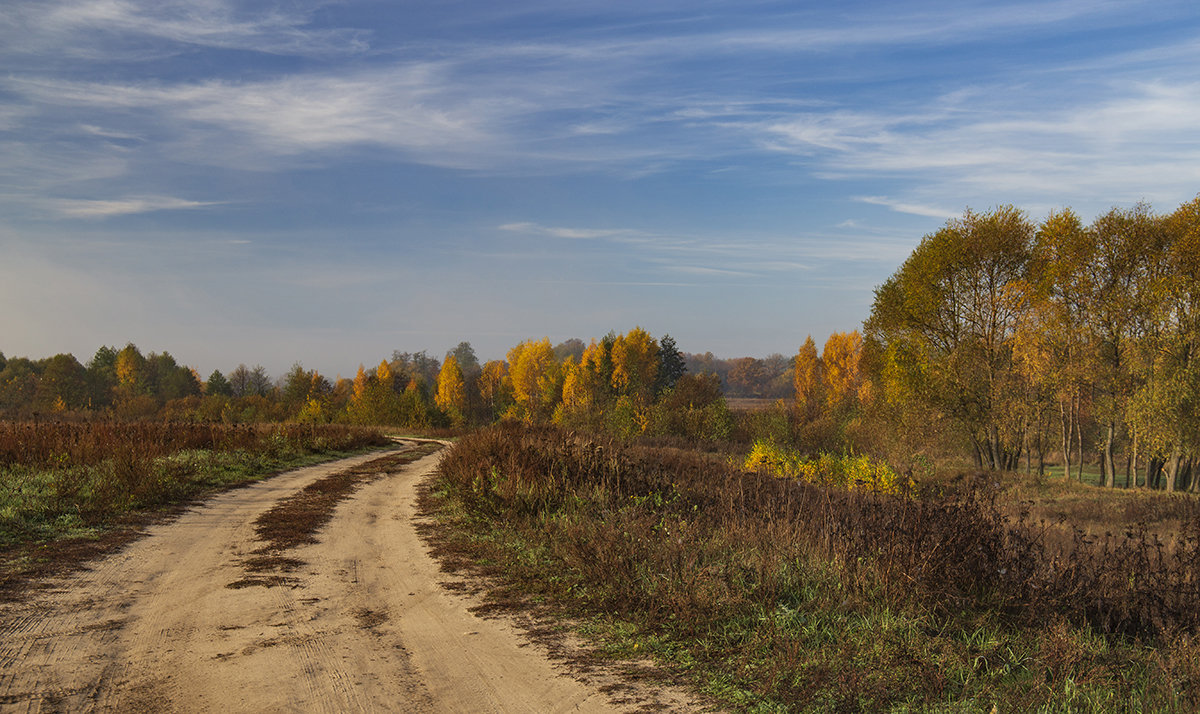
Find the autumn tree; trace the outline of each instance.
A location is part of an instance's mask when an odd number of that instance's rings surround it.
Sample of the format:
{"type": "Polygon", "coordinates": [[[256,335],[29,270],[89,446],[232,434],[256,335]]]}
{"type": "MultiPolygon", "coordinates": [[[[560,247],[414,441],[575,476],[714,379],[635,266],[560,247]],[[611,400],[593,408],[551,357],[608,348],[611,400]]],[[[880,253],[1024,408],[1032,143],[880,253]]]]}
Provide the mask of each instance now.
{"type": "MultiPolygon", "coordinates": [[[[1179,207],[1174,213],[1159,220],[1158,251],[1151,257],[1140,279],[1144,284],[1138,312],[1142,320],[1137,347],[1127,365],[1134,374],[1135,388],[1126,415],[1148,454],[1147,484],[1159,473],[1168,492],[1184,486],[1183,475],[1192,470],[1190,463],[1200,448],[1200,197],[1179,207]]],[[[1200,490],[1200,478],[1192,476],[1190,490],[1200,490]]],[[[1136,451],[1130,461],[1136,461],[1136,451]]]]}
{"type": "Polygon", "coordinates": [[[593,340],[581,352],[577,362],[569,353],[562,364],[563,381],[562,400],[554,415],[555,422],[561,425],[590,430],[602,430],[604,419],[615,397],[615,391],[613,386],[611,350],[616,338],[611,333],[599,342],[593,340]]]}
{"type": "Polygon", "coordinates": [[[649,422],[649,410],[654,401],[660,363],[659,344],[641,327],[636,327],[627,333],[616,337],[611,346],[612,384],[617,398],[607,412],[608,428],[612,431],[626,437],[645,432],[649,422]]]}
{"type": "Polygon", "coordinates": [[[436,404],[450,419],[454,425],[459,426],[464,422],[467,408],[467,403],[463,372],[454,354],[449,354],[442,363],[437,383],[436,404]]]}
{"type": "Polygon", "coordinates": [[[1160,220],[1153,216],[1145,204],[1139,204],[1130,210],[1114,209],[1094,220],[1091,232],[1095,241],[1095,249],[1085,269],[1090,272],[1092,289],[1088,306],[1087,325],[1095,345],[1095,372],[1096,402],[1104,433],[1101,454],[1105,484],[1113,487],[1115,478],[1113,447],[1119,425],[1125,423],[1128,402],[1137,386],[1129,357],[1145,327],[1144,319],[1152,314],[1155,288],[1161,276],[1156,268],[1164,264],[1159,258],[1166,248],[1160,220]]]}
{"type": "Polygon", "coordinates": [[[512,389],[508,374],[508,364],[501,360],[491,360],[484,365],[478,379],[478,385],[482,406],[488,421],[493,421],[497,419],[507,411],[513,403],[512,389]]]}
{"type": "Polygon", "coordinates": [[[85,407],[87,399],[87,371],[71,354],[59,354],[46,360],[39,379],[34,397],[33,404],[36,410],[61,412],[85,407]]]}
{"type": "Polygon", "coordinates": [[[390,368],[384,375],[389,381],[382,384],[377,375],[368,374],[364,366],[360,363],[353,381],[351,400],[347,406],[347,415],[351,422],[361,424],[371,424],[380,425],[392,423],[396,417],[394,408],[395,402],[395,395],[390,386],[390,368]]]}
{"type": "Polygon", "coordinates": [[[832,413],[842,413],[852,408],[859,402],[859,392],[864,388],[865,378],[860,367],[863,343],[858,330],[845,333],[834,333],[826,340],[821,359],[823,385],[827,405],[832,413]]]}
{"type": "Polygon", "coordinates": [[[819,415],[825,402],[823,364],[813,339],[810,334],[800,348],[794,361],[793,380],[795,395],[795,404],[798,414],[806,421],[812,421],[819,415]]]}
{"type": "Polygon", "coordinates": [[[728,384],[733,394],[754,397],[762,396],[766,373],[762,360],[751,357],[741,357],[733,360],[728,375],[728,384]]]}
{"type": "MultiPolygon", "coordinates": [[[[1017,352],[1018,366],[1033,396],[1051,394],[1058,414],[1065,476],[1071,475],[1073,443],[1077,443],[1082,451],[1082,406],[1091,391],[1089,385],[1093,377],[1095,360],[1094,343],[1089,334],[1092,298],[1095,292],[1094,272],[1088,269],[1097,247],[1091,230],[1083,225],[1078,216],[1068,209],[1050,214],[1036,231],[1031,260],[1031,272],[1027,294],[1029,309],[1023,317],[1014,342],[1017,352]]],[[[1082,456],[1076,464],[1082,468],[1082,456]]]]}
{"type": "Polygon", "coordinates": [[[6,360],[5,368],[0,371],[0,409],[9,413],[18,413],[30,411],[38,385],[40,369],[36,363],[26,357],[13,357],[6,360]]]}
{"type": "Polygon", "coordinates": [[[538,341],[528,340],[520,343],[509,351],[507,356],[510,367],[510,377],[517,416],[531,422],[549,421],[561,396],[561,371],[548,338],[538,341]]]}
{"type": "Polygon", "coordinates": [[[279,398],[286,414],[292,419],[307,423],[319,423],[331,420],[329,399],[334,386],[315,370],[307,370],[299,363],[295,363],[281,381],[279,392],[279,398]]]}
{"type": "Polygon", "coordinates": [[[980,215],[970,211],[924,239],[896,273],[878,289],[867,329],[883,349],[906,357],[893,366],[908,373],[902,381],[915,387],[909,395],[924,401],[959,424],[973,444],[978,462],[996,470],[1013,466],[1023,439],[1005,438],[1002,426],[1009,403],[1012,369],[1012,337],[1023,308],[1019,287],[1027,272],[1034,227],[1020,211],[1008,205],[980,215]]]}
{"type": "Polygon", "coordinates": [[[618,394],[628,396],[636,402],[647,404],[653,399],[658,376],[659,362],[659,344],[641,327],[636,327],[628,333],[617,337],[613,343],[611,351],[612,365],[612,383],[618,394]]]}
{"type": "Polygon", "coordinates": [[[114,367],[117,380],[117,389],[121,399],[128,399],[146,392],[147,388],[145,381],[145,358],[137,347],[130,342],[116,354],[114,367]]]}
{"type": "Polygon", "coordinates": [[[440,362],[437,358],[429,356],[425,351],[413,353],[394,351],[389,366],[397,382],[395,386],[398,390],[406,391],[411,387],[418,388],[425,397],[431,397],[441,368],[440,362]]]}

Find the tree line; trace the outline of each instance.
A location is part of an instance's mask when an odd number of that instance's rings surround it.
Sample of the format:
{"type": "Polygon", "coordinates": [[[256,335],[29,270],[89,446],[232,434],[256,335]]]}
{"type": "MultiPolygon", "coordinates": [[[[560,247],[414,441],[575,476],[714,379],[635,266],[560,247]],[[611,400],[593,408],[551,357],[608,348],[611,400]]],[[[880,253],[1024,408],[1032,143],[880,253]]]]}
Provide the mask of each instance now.
{"type": "MultiPolygon", "coordinates": [[[[158,418],[182,421],[205,421],[234,423],[282,421],[367,423],[376,416],[368,407],[375,394],[364,393],[362,368],[358,379],[331,379],[297,364],[275,381],[260,364],[249,368],[243,363],[226,373],[216,369],[205,379],[194,368],[181,365],[168,352],[143,354],[135,344],[119,348],[103,345],[85,365],[71,354],[60,354],[44,359],[0,356],[0,414],[13,419],[35,416],[109,416],[129,420],[158,418]]],[[[434,426],[444,420],[433,407],[433,391],[441,363],[425,353],[396,352],[370,374],[397,384],[401,394],[411,386],[418,397],[407,400],[418,405],[402,415],[413,426],[434,426]]],[[[472,350],[465,342],[452,353],[472,350]]],[[[392,413],[393,421],[377,423],[400,423],[401,418],[392,413]]]]}
{"type": "Polygon", "coordinates": [[[1098,465],[1103,483],[1200,490],[1196,457],[1200,446],[1200,201],[1199,197],[1168,214],[1157,214],[1146,204],[1113,209],[1086,225],[1070,208],[1054,212],[1038,224],[1012,205],[965,214],[924,238],[898,270],[878,288],[863,334],[819,357],[809,342],[798,352],[795,373],[797,418],[802,426],[843,416],[843,434],[879,449],[901,437],[910,448],[964,449],[980,468],[1044,472],[1051,456],[1078,479],[1089,458],[1098,465]],[[820,388],[833,390],[823,402],[813,397],[820,388]],[[848,361],[836,355],[848,352],[857,355],[848,361]]]}
{"type": "Polygon", "coordinates": [[[628,436],[646,433],[712,439],[728,437],[733,420],[726,406],[718,374],[687,375],[686,359],[668,334],[657,340],[639,327],[624,334],[611,333],[587,344],[577,338],[552,346],[548,338],[523,341],[508,351],[507,358],[481,364],[469,342],[462,342],[440,360],[423,352],[398,352],[371,368],[360,365],[354,378],[331,379],[297,364],[279,380],[272,380],[263,367],[240,365],[227,374],[215,369],[206,379],[165,352],[144,354],[132,343],[123,348],[101,347],[86,365],[67,353],[40,360],[0,357],[0,413],[12,417],[39,415],[109,415],[124,419],[160,418],[181,421],[351,423],[426,428],[471,426],[508,418],[606,430],[628,436]]]}

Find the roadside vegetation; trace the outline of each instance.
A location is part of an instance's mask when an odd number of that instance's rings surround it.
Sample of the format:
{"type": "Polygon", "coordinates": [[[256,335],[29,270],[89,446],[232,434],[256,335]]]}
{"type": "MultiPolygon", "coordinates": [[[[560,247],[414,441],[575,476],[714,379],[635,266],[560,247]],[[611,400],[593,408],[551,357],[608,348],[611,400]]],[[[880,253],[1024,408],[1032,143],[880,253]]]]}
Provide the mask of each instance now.
{"type": "Polygon", "coordinates": [[[1156,538],[1125,519],[1141,519],[1157,506],[1148,504],[1108,519],[1130,530],[1098,538],[1064,524],[1066,539],[1047,537],[1048,523],[1030,521],[1006,485],[987,478],[945,481],[899,495],[819,485],[761,470],[747,472],[728,460],[669,448],[654,448],[547,427],[505,423],[465,437],[448,453],[423,502],[443,527],[431,530],[447,566],[489,577],[494,601],[534,603],[570,615],[615,658],[654,657],[688,673],[702,690],[735,709],[754,711],[892,711],[943,709],[962,711],[1194,711],[1200,704],[1199,610],[1200,510],[1193,499],[1164,498],[1159,505],[1185,524],[1170,540],[1156,538]]]}
{"type": "Polygon", "coordinates": [[[178,424],[159,422],[0,422],[0,559],[6,576],[39,566],[39,545],[66,540],[94,540],[126,522],[135,514],[170,507],[222,488],[254,481],[287,469],[393,443],[380,430],[347,426],[178,424]]]}

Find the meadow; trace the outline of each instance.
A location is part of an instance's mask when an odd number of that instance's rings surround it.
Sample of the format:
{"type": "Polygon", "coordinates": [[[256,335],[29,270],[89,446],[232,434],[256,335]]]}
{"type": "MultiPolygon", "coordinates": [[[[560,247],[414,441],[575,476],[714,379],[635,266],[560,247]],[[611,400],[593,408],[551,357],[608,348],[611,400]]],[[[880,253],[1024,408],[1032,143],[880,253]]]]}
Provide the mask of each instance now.
{"type": "Polygon", "coordinates": [[[982,472],[927,480],[887,492],[810,483],[718,454],[620,441],[548,427],[503,423],[465,437],[449,451],[423,502],[440,526],[430,532],[447,567],[484,578],[493,604],[565,616],[613,659],[651,657],[684,674],[724,707],[747,711],[1195,711],[1200,705],[1200,508],[1192,498],[1118,492],[982,472]]]}

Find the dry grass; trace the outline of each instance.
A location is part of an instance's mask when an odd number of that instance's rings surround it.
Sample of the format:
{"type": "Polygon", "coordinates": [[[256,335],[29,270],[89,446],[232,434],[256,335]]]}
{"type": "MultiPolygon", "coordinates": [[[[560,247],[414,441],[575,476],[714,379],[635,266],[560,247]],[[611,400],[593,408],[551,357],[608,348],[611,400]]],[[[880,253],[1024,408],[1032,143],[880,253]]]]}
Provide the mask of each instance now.
{"type": "MultiPolygon", "coordinates": [[[[335,506],[365,484],[399,470],[403,466],[414,462],[442,448],[440,443],[426,442],[399,453],[387,455],[335,473],[310,484],[294,495],[283,500],[255,520],[256,532],[264,544],[255,554],[275,554],[305,544],[317,542],[316,533],[332,518],[335,506]]],[[[252,560],[248,564],[259,562],[252,560]]]]}
{"type": "Polygon", "coordinates": [[[342,451],[367,445],[385,445],[387,441],[378,430],[341,425],[265,424],[195,424],[162,422],[77,421],[0,421],[0,466],[21,466],[52,469],[98,465],[114,459],[141,462],[190,450],[239,451],[267,451],[289,448],[309,452],[342,451]]]}
{"type": "Polygon", "coordinates": [[[281,425],[244,426],[101,422],[0,422],[0,596],[18,595],[24,583],[41,574],[72,568],[92,557],[106,553],[136,537],[139,526],[179,510],[181,505],[212,491],[256,481],[278,471],[357,450],[392,444],[379,430],[339,426],[281,425]]]}
{"type": "MultiPolygon", "coordinates": [[[[1184,531],[1171,549],[1138,532],[1097,540],[1083,535],[1066,550],[1047,545],[1042,526],[996,501],[1003,491],[971,477],[953,489],[905,498],[831,490],[737,470],[706,456],[622,444],[553,429],[504,424],[465,438],[444,458],[440,476],[425,502],[447,529],[438,538],[446,560],[499,579],[496,596],[550,602],[587,621],[618,655],[652,654],[691,673],[708,692],[739,708],[779,708],[822,711],[933,708],[948,703],[967,709],[1113,710],[1155,708],[1188,711],[1200,705],[1195,639],[1200,623],[1196,528],[1184,531]]],[[[1194,507],[1184,515],[1196,524],[1194,507]]]]}
{"type": "Polygon", "coordinates": [[[248,575],[226,586],[230,588],[292,586],[299,581],[284,574],[294,571],[305,564],[302,560],[284,555],[286,551],[305,544],[316,543],[318,531],[333,517],[337,504],[351,495],[363,485],[397,471],[402,467],[442,448],[440,443],[429,442],[410,447],[401,453],[390,454],[337,472],[312,483],[260,515],[255,521],[256,532],[263,545],[241,564],[248,575]]]}

